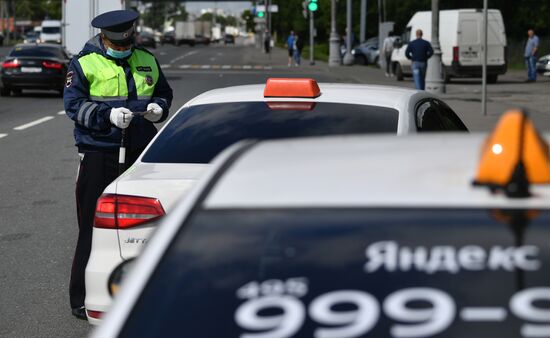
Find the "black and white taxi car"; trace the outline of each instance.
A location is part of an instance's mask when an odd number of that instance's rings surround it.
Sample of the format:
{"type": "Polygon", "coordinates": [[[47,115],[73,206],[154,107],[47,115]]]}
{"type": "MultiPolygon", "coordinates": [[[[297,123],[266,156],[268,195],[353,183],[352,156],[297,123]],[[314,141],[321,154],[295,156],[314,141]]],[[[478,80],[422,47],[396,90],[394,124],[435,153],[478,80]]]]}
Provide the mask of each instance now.
{"type": "Polygon", "coordinates": [[[264,85],[253,85],[232,87],[209,91],[191,100],[167,123],[133,166],[106,188],[97,205],[91,255],[86,271],[86,298],[85,303],[89,322],[96,324],[112,302],[106,286],[108,277],[114,268],[122,261],[137,256],[156,226],[151,221],[160,217],[171,210],[178,199],[189,192],[217,154],[234,143],[244,139],[273,139],[289,137],[297,137],[354,134],[389,133],[401,135],[426,131],[467,131],[466,127],[451,108],[439,99],[425,92],[394,87],[341,84],[317,84],[313,79],[271,79],[264,85]]]}
{"type": "MultiPolygon", "coordinates": [[[[245,337],[249,338],[322,337],[550,337],[550,186],[550,169],[548,146],[520,112],[507,114],[493,134],[433,134],[398,137],[384,136],[348,136],[241,143],[223,152],[190,195],[181,201],[162,222],[151,241],[134,263],[124,263],[114,275],[133,264],[109,313],[93,337],[245,337]]],[[[112,279],[114,289],[118,286],[120,277],[112,279]]]]}

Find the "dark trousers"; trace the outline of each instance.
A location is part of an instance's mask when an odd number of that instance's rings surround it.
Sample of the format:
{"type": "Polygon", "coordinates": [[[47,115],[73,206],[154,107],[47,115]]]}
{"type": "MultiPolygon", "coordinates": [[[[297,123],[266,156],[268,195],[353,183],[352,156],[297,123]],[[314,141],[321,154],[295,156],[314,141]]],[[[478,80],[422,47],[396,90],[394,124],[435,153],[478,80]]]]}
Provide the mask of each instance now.
{"type": "MultiPolygon", "coordinates": [[[[70,302],[71,308],[78,308],[84,306],[85,294],[85,270],[89,257],[91,249],[93,222],[97,199],[99,198],[103,191],[112,181],[118,177],[118,152],[91,152],[86,154],[81,158],[76,186],[76,203],[79,231],[77,243],[72,265],[70,282],[69,286],[70,302]]],[[[127,163],[132,164],[139,155],[140,152],[127,154],[127,163]]]]}

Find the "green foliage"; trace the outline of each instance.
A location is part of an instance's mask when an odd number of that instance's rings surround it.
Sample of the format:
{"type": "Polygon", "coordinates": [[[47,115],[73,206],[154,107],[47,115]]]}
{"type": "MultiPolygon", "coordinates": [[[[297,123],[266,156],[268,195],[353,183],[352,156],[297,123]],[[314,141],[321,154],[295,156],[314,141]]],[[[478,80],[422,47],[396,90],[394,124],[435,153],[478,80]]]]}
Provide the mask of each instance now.
{"type": "Polygon", "coordinates": [[[254,17],[251,11],[252,10],[246,10],[242,13],[241,18],[245,21],[246,25],[246,28],[247,32],[252,31],[253,31],[255,26],[254,21],[254,17]]]}
{"type": "Polygon", "coordinates": [[[14,6],[15,14],[17,19],[27,19],[35,21],[39,21],[43,20],[47,18],[60,20],[62,15],[61,5],[62,1],[42,0],[13,0],[12,2],[14,6]]]}

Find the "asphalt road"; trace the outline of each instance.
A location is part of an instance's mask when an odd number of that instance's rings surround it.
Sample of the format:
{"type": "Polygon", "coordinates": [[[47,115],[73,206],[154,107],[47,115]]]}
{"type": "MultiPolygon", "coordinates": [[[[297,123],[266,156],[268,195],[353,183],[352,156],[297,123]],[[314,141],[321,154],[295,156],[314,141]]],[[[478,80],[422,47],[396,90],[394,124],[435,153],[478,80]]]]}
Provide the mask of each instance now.
{"type": "MultiPolygon", "coordinates": [[[[84,337],[90,332],[89,324],[71,317],[67,290],[72,257],[77,234],[74,193],[77,164],[77,152],[74,146],[72,122],[64,115],[62,99],[54,93],[34,91],[15,97],[0,97],[0,146],[2,158],[0,162],[0,183],[2,195],[0,208],[0,337],[84,337]]],[[[411,80],[399,83],[385,77],[379,69],[359,66],[330,70],[321,63],[314,67],[307,65],[297,68],[287,68],[285,50],[276,50],[269,56],[251,46],[238,45],[224,46],[163,46],[154,50],[174,92],[173,112],[191,98],[209,89],[243,84],[262,83],[269,77],[311,76],[321,82],[362,82],[412,86],[411,80]]],[[[550,115],[546,112],[549,80],[543,78],[538,84],[523,85],[520,78],[522,74],[516,72],[504,77],[502,84],[491,86],[490,114],[486,117],[479,116],[479,81],[459,81],[448,86],[446,97],[451,105],[473,130],[486,130],[492,125],[503,108],[522,102],[533,110],[543,129],[550,132],[550,115]]],[[[0,56],[6,55],[8,48],[0,48],[0,56]]]]}

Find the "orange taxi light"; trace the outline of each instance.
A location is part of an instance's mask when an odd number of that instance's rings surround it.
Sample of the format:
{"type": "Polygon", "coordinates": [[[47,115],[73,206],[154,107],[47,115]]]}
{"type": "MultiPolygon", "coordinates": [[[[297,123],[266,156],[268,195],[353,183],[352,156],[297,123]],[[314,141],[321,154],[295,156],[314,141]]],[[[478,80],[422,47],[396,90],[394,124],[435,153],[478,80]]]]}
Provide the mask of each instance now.
{"type": "Polygon", "coordinates": [[[317,83],[314,79],[306,78],[268,78],[264,93],[264,97],[286,97],[309,98],[315,98],[321,95],[320,89],[317,83]]]}
{"type": "Polygon", "coordinates": [[[493,131],[486,140],[482,149],[481,159],[474,184],[505,188],[522,182],[513,182],[520,176],[519,180],[525,180],[527,184],[541,184],[550,183],[550,159],[549,146],[536,130],[532,122],[523,111],[513,110],[504,114],[493,131]]]}

